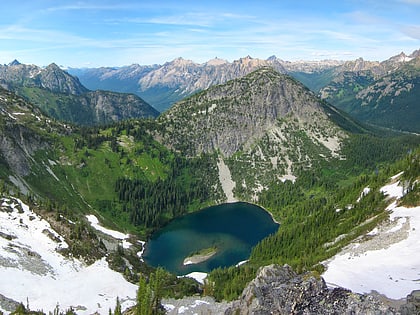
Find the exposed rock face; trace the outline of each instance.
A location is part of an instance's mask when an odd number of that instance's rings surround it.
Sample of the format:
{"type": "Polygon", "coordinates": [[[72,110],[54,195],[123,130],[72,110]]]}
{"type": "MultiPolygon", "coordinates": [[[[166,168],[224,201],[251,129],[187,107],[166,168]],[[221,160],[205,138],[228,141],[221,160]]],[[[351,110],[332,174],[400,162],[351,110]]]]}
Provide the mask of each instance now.
{"type": "Polygon", "coordinates": [[[178,103],[160,119],[168,131],[166,141],[172,146],[193,155],[202,152],[220,151],[224,156],[230,156],[239,150],[247,149],[258,141],[270,130],[275,128],[279,119],[293,118],[313,130],[323,130],[327,136],[337,136],[338,128],[334,127],[315,95],[289,76],[283,75],[271,68],[262,68],[240,79],[232,80],[225,84],[216,86],[178,103]]]}
{"type": "Polygon", "coordinates": [[[245,289],[240,299],[232,303],[231,307],[226,310],[225,314],[229,315],[232,314],[253,314],[257,315],[274,314],[377,314],[398,314],[396,311],[388,307],[374,297],[369,295],[364,295],[356,294],[342,288],[329,289],[326,285],[323,279],[317,279],[312,276],[296,274],[289,266],[272,265],[261,268],[257,276],[245,289]]]}
{"type": "Polygon", "coordinates": [[[12,93],[0,88],[0,153],[0,157],[17,176],[25,176],[29,174],[33,160],[32,155],[37,151],[41,149],[46,149],[49,145],[47,141],[38,133],[33,131],[31,128],[36,123],[40,127],[46,128],[45,118],[41,113],[28,104],[23,100],[12,93]]]}
{"type": "Polygon", "coordinates": [[[116,121],[138,117],[145,118],[156,118],[160,113],[139,97],[133,94],[129,94],[104,91],[92,91],[80,96],[80,103],[89,107],[94,116],[93,118],[93,122],[105,122],[116,121]]]}
{"type": "Polygon", "coordinates": [[[47,143],[41,140],[39,136],[35,134],[23,126],[17,126],[7,126],[0,135],[0,155],[6,162],[12,171],[20,176],[25,176],[29,175],[31,166],[31,155],[40,149],[44,149],[47,147],[47,143]]]}
{"type": "Polygon", "coordinates": [[[401,306],[400,311],[402,315],[416,315],[420,314],[420,290],[416,290],[407,296],[407,303],[401,306]]]}

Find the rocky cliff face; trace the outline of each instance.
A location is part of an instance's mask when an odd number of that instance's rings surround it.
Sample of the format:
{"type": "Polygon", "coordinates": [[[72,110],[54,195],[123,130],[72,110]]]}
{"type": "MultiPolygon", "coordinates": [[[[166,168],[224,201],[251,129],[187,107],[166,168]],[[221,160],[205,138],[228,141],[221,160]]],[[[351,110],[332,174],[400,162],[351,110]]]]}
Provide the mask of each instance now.
{"type": "Polygon", "coordinates": [[[35,108],[14,94],[1,88],[0,89],[0,157],[6,163],[1,163],[8,166],[9,171],[6,172],[18,177],[28,176],[34,163],[33,155],[38,151],[49,148],[49,143],[47,134],[51,132],[61,132],[65,131],[65,127],[51,122],[35,108]]]}
{"type": "Polygon", "coordinates": [[[338,129],[330,122],[319,101],[312,93],[292,78],[281,74],[270,68],[262,68],[240,79],[230,81],[226,84],[215,86],[199,94],[180,102],[160,118],[160,122],[165,126],[166,134],[166,142],[173,147],[193,155],[203,152],[219,151],[225,156],[230,156],[240,150],[247,150],[269,131],[278,126],[279,120],[293,118],[301,126],[305,125],[309,130],[312,125],[313,135],[322,129],[326,138],[337,136],[338,129]]]}
{"type": "Polygon", "coordinates": [[[275,314],[345,314],[398,314],[397,311],[387,306],[373,296],[356,294],[342,288],[328,288],[322,278],[318,279],[310,275],[298,275],[288,266],[269,265],[260,269],[257,276],[245,289],[240,299],[232,303],[225,313],[226,315],[237,314],[245,315],[252,314],[256,315],[275,314]]]}
{"type": "Polygon", "coordinates": [[[80,97],[81,104],[89,107],[93,113],[93,122],[114,122],[126,119],[135,118],[154,118],[158,116],[159,112],[153,108],[143,100],[134,94],[129,94],[104,91],[93,91],[87,93],[80,97]]]}

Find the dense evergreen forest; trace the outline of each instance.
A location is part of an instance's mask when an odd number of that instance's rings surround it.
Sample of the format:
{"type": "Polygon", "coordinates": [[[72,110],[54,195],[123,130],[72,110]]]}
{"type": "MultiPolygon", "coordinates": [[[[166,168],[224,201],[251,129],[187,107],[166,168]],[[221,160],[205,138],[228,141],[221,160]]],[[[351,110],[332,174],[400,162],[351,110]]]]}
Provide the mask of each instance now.
{"type": "Polygon", "coordinates": [[[168,149],[155,140],[153,134],[159,128],[153,120],[126,121],[103,127],[82,128],[75,134],[66,138],[63,142],[68,154],[73,160],[77,167],[65,167],[66,175],[82,194],[87,201],[92,204],[109,223],[145,236],[165,224],[170,220],[185,213],[203,208],[223,199],[217,173],[216,154],[203,154],[194,158],[186,158],[179,153],[168,149]],[[94,178],[101,178],[100,182],[94,178]]]}
{"type": "Polygon", "coordinates": [[[215,171],[215,156],[203,155],[195,159],[187,159],[177,156],[170,162],[169,167],[170,170],[164,179],[159,178],[155,181],[150,181],[143,177],[135,179],[122,178],[118,179],[115,186],[120,200],[123,206],[123,211],[130,213],[130,222],[135,225],[143,225],[148,228],[159,228],[169,220],[187,213],[191,207],[204,204],[213,198],[212,193],[212,187],[208,185],[210,181],[202,180],[209,174],[215,171]]]}

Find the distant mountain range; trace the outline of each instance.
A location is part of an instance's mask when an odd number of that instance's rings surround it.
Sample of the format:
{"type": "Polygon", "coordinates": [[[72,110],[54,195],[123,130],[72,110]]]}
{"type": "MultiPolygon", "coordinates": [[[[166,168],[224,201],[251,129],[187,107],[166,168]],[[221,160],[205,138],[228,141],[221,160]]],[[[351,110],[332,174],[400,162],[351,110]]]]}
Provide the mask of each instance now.
{"type": "Polygon", "coordinates": [[[138,65],[133,65],[117,68],[102,68],[68,69],[69,73],[77,76],[89,89],[105,89],[114,91],[135,93],[151,104],[161,112],[166,110],[178,101],[198,91],[204,90],[214,85],[225,83],[230,80],[241,77],[262,67],[272,67],[280,73],[286,73],[296,70],[315,71],[319,69],[330,68],[341,64],[343,62],[330,60],[318,62],[286,62],[273,56],[265,60],[254,58],[249,56],[230,62],[223,59],[216,58],[200,65],[190,60],[179,58],[161,65],[144,66],[138,65]]]}
{"type": "Polygon", "coordinates": [[[416,101],[418,97],[419,59],[419,49],[408,56],[402,53],[382,62],[366,61],[360,58],[353,61],[326,60],[322,61],[300,61],[294,62],[284,61],[274,56],[265,60],[247,57],[231,62],[217,58],[202,64],[179,58],[161,65],[144,66],[136,65],[114,68],[69,69],[69,73],[76,75],[89,89],[103,89],[137,94],[161,112],[165,111],[178,101],[190,95],[214,85],[221,84],[235,78],[241,77],[262,67],[271,67],[280,73],[290,74],[333,105],[346,111],[362,121],[391,128],[409,131],[420,132],[418,124],[420,112],[416,101]],[[386,90],[386,98],[378,87],[391,81],[386,90]]]}
{"type": "Polygon", "coordinates": [[[360,121],[392,129],[420,133],[420,112],[418,102],[420,95],[420,49],[409,55],[402,53],[382,62],[366,61],[360,58],[353,61],[339,61],[333,60],[288,62],[273,56],[265,60],[253,58],[249,56],[230,62],[217,58],[201,64],[179,58],[161,65],[133,65],[117,68],[70,69],[64,71],[54,63],[44,68],[33,65],[24,65],[15,60],[8,65],[0,65],[0,84],[7,89],[14,91],[39,107],[44,112],[57,119],[84,125],[100,124],[132,118],[155,117],[186,97],[215,85],[223,84],[233,79],[242,77],[260,68],[269,67],[282,74],[289,74],[301,82],[323,99],[354,117],[360,121]]]}

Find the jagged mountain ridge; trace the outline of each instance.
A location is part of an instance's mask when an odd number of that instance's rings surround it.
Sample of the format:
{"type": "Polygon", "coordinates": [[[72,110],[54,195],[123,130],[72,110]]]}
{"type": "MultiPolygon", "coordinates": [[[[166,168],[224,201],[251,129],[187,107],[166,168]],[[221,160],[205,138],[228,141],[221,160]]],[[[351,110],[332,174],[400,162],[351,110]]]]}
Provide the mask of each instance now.
{"type": "Polygon", "coordinates": [[[28,65],[22,64],[15,60],[8,65],[0,65],[0,83],[6,88],[13,88],[13,86],[36,87],[46,89],[52,92],[58,93],[78,95],[85,93],[89,90],[82,85],[77,77],[72,76],[66,72],[60,69],[54,62],[45,68],[43,68],[33,65],[28,65]]]}
{"type": "Polygon", "coordinates": [[[178,101],[187,96],[216,84],[222,84],[229,80],[243,76],[261,67],[271,66],[281,73],[287,73],[292,75],[316,92],[332,82],[339,80],[346,73],[351,72],[364,73],[368,72],[377,77],[396,70],[403,64],[416,57],[418,53],[414,52],[409,56],[403,53],[382,62],[374,61],[366,61],[361,58],[351,61],[328,60],[316,61],[285,61],[273,55],[265,60],[248,56],[231,62],[217,58],[201,64],[192,61],[179,58],[161,65],[146,66],[134,65],[119,68],[79,69],[70,69],[70,72],[78,76],[82,82],[92,89],[111,89],[117,91],[135,93],[146,100],[160,111],[165,111],[178,101]]]}
{"type": "Polygon", "coordinates": [[[281,73],[286,73],[280,61],[276,58],[265,60],[255,58],[247,57],[236,60],[231,63],[223,59],[215,58],[203,64],[199,64],[192,61],[181,58],[177,58],[160,66],[158,65],[151,66],[144,72],[145,66],[133,65],[119,68],[118,70],[111,68],[103,72],[98,69],[92,69],[78,70],[70,69],[70,72],[76,74],[89,88],[100,88],[109,87],[111,83],[116,84],[114,88],[118,91],[127,91],[127,84],[132,87],[129,91],[142,97],[160,111],[166,110],[174,103],[198,91],[206,89],[213,85],[224,83],[232,79],[243,76],[261,67],[271,66],[281,73]],[[97,72],[101,75],[94,81],[94,77],[97,72]]]}
{"type": "Polygon", "coordinates": [[[41,108],[44,112],[57,119],[79,124],[88,125],[113,122],[125,119],[148,117],[155,118],[160,113],[139,97],[137,95],[106,91],[91,91],[82,85],[78,79],[60,68],[54,63],[44,68],[32,65],[23,65],[16,61],[6,65],[0,66],[0,83],[3,87],[15,92],[23,96],[34,104],[41,108]]]}
{"type": "Polygon", "coordinates": [[[420,58],[418,49],[409,56],[402,53],[381,63],[366,62],[361,60],[351,63],[347,63],[340,68],[336,69],[331,81],[319,90],[319,95],[324,99],[362,121],[398,130],[416,132],[420,131],[418,123],[420,116],[417,99],[420,94],[420,58]]]}

